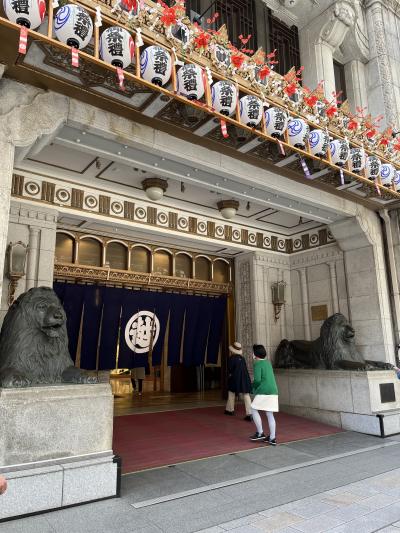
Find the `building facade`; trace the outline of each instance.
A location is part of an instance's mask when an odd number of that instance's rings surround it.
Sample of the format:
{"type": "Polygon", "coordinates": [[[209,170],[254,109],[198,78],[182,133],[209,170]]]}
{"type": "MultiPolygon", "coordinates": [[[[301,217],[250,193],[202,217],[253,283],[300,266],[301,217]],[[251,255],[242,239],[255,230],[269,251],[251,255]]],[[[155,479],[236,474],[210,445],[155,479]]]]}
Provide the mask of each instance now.
{"type": "MultiPolygon", "coordinates": [[[[68,51],[56,49],[49,40],[29,37],[27,54],[17,54],[18,34],[12,24],[0,26],[5,45],[0,58],[1,227],[0,254],[6,258],[7,245],[21,241],[28,246],[25,275],[18,281],[15,296],[34,286],[53,286],[54,281],[109,285],[228,297],[225,346],[236,337],[250,357],[253,342],[264,343],[272,354],[282,338],[310,340],[317,337],[324,318],[341,311],[355,327],[358,348],[366,359],[395,363],[400,332],[399,276],[400,272],[399,195],[376,194],[353,178],[344,180],[317,164],[302,173],[302,160],[276,144],[273,150],[249,128],[241,133],[229,128],[229,137],[222,136],[219,121],[201,109],[183,105],[166,93],[126,79],[123,93],[115,83],[115,74],[90,66],[81,53],[79,70],[72,68],[68,51]],[[272,284],[285,281],[285,301],[278,319],[272,296],[272,284]],[[234,201],[234,218],[223,217],[224,203],[234,201]],[[151,186],[163,190],[156,201],[145,192],[151,186]]],[[[340,90],[350,113],[381,115],[380,128],[392,127],[397,133],[400,104],[399,23],[400,3],[396,0],[306,0],[295,2],[272,0],[223,0],[213,3],[202,0],[187,3],[189,17],[206,12],[204,19],[218,12],[234,43],[238,35],[251,35],[247,48],[277,49],[278,73],[303,65],[302,84],[314,89],[322,79],[327,101],[340,90]]],[[[1,263],[2,296],[1,309],[3,317],[9,304],[10,278],[6,261],[1,263]]],[[[99,2],[105,23],[115,15],[108,4],[99,2]]],[[[82,5],[95,9],[96,2],[86,0],[82,5]]]]}

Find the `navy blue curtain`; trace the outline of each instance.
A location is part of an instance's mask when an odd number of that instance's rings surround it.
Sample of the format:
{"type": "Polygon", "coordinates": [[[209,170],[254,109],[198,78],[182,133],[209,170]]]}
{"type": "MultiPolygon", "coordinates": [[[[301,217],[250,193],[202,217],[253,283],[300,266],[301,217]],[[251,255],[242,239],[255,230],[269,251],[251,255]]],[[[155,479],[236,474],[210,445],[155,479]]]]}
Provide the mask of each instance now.
{"type": "Polygon", "coordinates": [[[198,296],[182,296],[185,300],[186,304],[185,332],[183,354],[183,364],[186,366],[197,366],[202,365],[204,361],[212,309],[212,299],[208,297],[198,296]]]}
{"type": "Polygon", "coordinates": [[[147,362],[147,354],[134,354],[125,341],[125,329],[128,322],[132,316],[141,310],[138,296],[141,291],[129,290],[124,290],[122,301],[121,330],[120,329],[119,359],[118,366],[121,368],[126,368],[145,367],[147,362]]]}
{"type": "Polygon", "coordinates": [[[211,322],[208,342],[207,355],[207,363],[212,364],[216,364],[218,361],[218,353],[222,335],[222,330],[224,323],[226,311],[226,305],[227,301],[226,296],[221,296],[214,299],[212,306],[212,318],[211,322]]]}
{"type": "Polygon", "coordinates": [[[103,291],[103,315],[99,354],[99,370],[108,370],[116,368],[116,356],[121,315],[122,301],[123,294],[126,290],[119,288],[105,287],[103,291]]]}
{"type": "Polygon", "coordinates": [[[148,353],[139,354],[132,351],[126,342],[125,335],[125,330],[128,322],[133,315],[140,311],[147,311],[156,315],[160,324],[160,330],[158,338],[153,347],[152,358],[152,365],[157,366],[161,364],[165,334],[170,305],[170,295],[167,293],[163,293],[147,291],[127,291],[123,298],[122,307],[122,314],[120,340],[120,349],[119,366],[128,368],[145,367],[148,360],[148,353]]]}
{"type": "Polygon", "coordinates": [[[83,305],[85,286],[76,284],[55,282],[54,289],[61,300],[67,317],[67,330],[69,342],[69,352],[74,362],[75,362],[78,343],[81,320],[83,305]]]}
{"type": "Polygon", "coordinates": [[[53,289],[56,293],[61,302],[62,304],[64,300],[64,298],[65,289],[66,283],[65,282],[54,282],[53,285],[53,289]]]}
{"type": "Polygon", "coordinates": [[[183,327],[186,305],[186,297],[179,294],[170,294],[170,320],[168,342],[168,366],[173,366],[180,363],[180,356],[183,327]]]}
{"type": "Polygon", "coordinates": [[[98,345],[103,305],[103,293],[104,287],[96,285],[88,285],[85,287],[84,298],[84,314],[82,332],[81,355],[80,368],[88,370],[96,370],[98,345]]]}

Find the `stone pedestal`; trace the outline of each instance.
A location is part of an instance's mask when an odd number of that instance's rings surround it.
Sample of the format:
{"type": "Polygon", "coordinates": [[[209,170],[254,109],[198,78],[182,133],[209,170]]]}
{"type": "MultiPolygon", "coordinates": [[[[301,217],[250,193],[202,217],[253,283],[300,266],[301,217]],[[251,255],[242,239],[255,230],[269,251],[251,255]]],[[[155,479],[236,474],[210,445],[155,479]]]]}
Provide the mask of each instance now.
{"type": "Polygon", "coordinates": [[[280,406],[283,411],[313,419],[345,429],[380,436],[388,436],[400,432],[400,382],[393,371],[372,371],[366,372],[344,371],[314,370],[287,370],[277,369],[275,373],[279,391],[280,406]]]}
{"type": "Polygon", "coordinates": [[[49,510],[117,495],[118,465],[112,451],[113,415],[113,399],[110,384],[84,385],[60,385],[36,387],[22,389],[0,389],[0,472],[9,480],[9,490],[1,497],[0,520],[32,513],[49,510]]]}

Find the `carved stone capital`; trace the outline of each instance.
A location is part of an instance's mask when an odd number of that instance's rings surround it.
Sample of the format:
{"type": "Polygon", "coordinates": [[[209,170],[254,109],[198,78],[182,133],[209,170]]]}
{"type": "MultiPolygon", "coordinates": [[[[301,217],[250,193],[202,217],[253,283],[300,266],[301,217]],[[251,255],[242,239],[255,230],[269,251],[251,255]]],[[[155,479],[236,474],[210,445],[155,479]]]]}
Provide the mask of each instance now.
{"type": "Polygon", "coordinates": [[[1,83],[7,86],[1,91],[0,104],[0,131],[10,143],[18,147],[26,147],[31,146],[39,139],[53,136],[67,120],[69,107],[68,98],[53,92],[43,92],[33,88],[31,90],[18,83],[2,80],[1,83]]]}
{"type": "MultiPolygon", "coordinates": [[[[340,0],[331,7],[329,19],[323,26],[320,33],[320,42],[324,42],[330,46],[335,50],[341,45],[349,30],[354,27],[357,17],[356,12],[350,3],[345,0],[340,0]]],[[[326,13],[324,19],[326,20],[326,13]]]]}

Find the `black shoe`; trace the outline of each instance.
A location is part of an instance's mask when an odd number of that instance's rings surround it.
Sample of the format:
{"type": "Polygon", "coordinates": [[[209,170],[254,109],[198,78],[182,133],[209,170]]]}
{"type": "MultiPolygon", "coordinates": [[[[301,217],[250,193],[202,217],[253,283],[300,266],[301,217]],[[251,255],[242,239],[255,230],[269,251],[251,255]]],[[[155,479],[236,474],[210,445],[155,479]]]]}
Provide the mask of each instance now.
{"type": "Polygon", "coordinates": [[[265,440],[266,437],[265,437],[264,433],[259,434],[257,431],[255,434],[250,437],[250,440],[253,441],[261,441],[265,440]]]}
{"type": "Polygon", "coordinates": [[[246,415],[244,418],[245,421],[247,421],[251,422],[252,420],[252,416],[250,415],[246,415]]]}
{"type": "Polygon", "coordinates": [[[270,436],[268,436],[264,438],[264,442],[270,445],[275,446],[277,445],[276,438],[275,439],[271,439],[270,436]]]}
{"type": "Polygon", "coordinates": [[[230,411],[226,410],[225,409],[224,414],[230,416],[234,416],[234,411],[230,411]]]}

